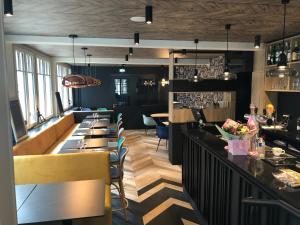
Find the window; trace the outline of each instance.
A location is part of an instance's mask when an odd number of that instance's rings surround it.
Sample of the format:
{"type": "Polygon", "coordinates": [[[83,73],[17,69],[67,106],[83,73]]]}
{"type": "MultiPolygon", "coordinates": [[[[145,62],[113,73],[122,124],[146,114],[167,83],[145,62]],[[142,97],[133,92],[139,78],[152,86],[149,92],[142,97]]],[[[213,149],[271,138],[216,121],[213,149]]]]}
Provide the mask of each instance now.
{"type": "Polygon", "coordinates": [[[18,94],[23,114],[26,126],[30,127],[37,122],[36,104],[35,97],[35,88],[34,65],[34,58],[31,54],[21,51],[17,50],[15,53],[16,61],[17,80],[18,86],[18,94]]]}
{"type": "Polygon", "coordinates": [[[118,95],[127,95],[128,93],[128,80],[126,79],[115,79],[115,93],[118,95]]]}
{"type": "Polygon", "coordinates": [[[71,69],[65,66],[61,65],[57,65],[57,74],[58,88],[58,92],[60,92],[61,100],[62,100],[63,108],[66,109],[70,108],[73,104],[72,88],[67,88],[62,85],[62,81],[64,76],[71,73],[71,69]]]}
{"type": "Polygon", "coordinates": [[[46,118],[48,118],[53,115],[52,104],[52,94],[51,79],[50,62],[47,61],[43,59],[37,58],[37,64],[38,84],[38,94],[39,106],[39,110],[42,116],[46,118]]]}

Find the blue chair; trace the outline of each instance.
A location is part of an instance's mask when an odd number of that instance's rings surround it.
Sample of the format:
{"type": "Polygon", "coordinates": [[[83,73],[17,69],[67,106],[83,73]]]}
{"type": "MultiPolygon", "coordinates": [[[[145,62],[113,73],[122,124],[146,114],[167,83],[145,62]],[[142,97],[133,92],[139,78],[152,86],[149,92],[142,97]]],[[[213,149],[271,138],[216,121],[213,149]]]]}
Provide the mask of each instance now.
{"type": "Polygon", "coordinates": [[[152,127],[157,126],[157,124],[155,120],[151,117],[147,117],[147,116],[143,114],[143,122],[146,127],[145,130],[146,136],[147,134],[147,129],[148,131],[147,127],[152,127]]]}
{"type": "Polygon", "coordinates": [[[96,110],[103,112],[108,111],[108,109],[104,107],[101,107],[96,110]]]}
{"type": "Polygon", "coordinates": [[[159,139],[159,140],[156,151],[158,151],[158,150],[160,143],[161,139],[167,140],[166,141],[166,148],[168,148],[167,143],[168,143],[169,133],[169,127],[165,126],[156,126],[156,133],[159,139]]]}
{"type": "Polygon", "coordinates": [[[123,147],[123,145],[125,141],[125,137],[123,136],[122,136],[118,139],[117,144],[117,148],[114,150],[110,152],[110,163],[113,164],[117,164],[119,162],[120,158],[120,152],[123,147]]]}

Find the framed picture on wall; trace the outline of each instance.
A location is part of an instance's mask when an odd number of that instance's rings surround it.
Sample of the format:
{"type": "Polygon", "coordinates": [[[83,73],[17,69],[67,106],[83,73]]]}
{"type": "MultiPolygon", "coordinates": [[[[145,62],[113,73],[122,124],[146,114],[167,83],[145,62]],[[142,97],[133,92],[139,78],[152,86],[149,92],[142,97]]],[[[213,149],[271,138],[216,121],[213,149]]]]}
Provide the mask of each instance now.
{"type": "Polygon", "coordinates": [[[13,132],[15,142],[19,142],[23,140],[28,137],[28,134],[24,119],[22,111],[20,104],[19,99],[11,99],[10,98],[9,103],[11,118],[11,124],[13,132]]]}

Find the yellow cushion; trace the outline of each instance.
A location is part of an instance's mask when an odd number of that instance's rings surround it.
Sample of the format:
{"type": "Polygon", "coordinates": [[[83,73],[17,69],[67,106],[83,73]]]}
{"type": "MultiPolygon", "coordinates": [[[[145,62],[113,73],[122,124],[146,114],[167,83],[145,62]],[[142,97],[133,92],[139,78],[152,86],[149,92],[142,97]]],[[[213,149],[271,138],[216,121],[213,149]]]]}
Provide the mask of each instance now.
{"type": "Polygon", "coordinates": [[[109,156],[109,152],[91,152],[89,153],[59,154],[40,155],[24,156],[15,156],[14,158],[15,180],[16,184],[32,184],[55,183],[68,181],[87,180],[105,178],[106,184],[110,184],[109,156]]]}
{"type": "MultiPolygon", "coordinates": [[[[112,208],[110,184],[109,156],[109,152],[93,152],[89,153],[59,154],[48,155],[18,156],[14,156],[15,184],[34,184],[57,183],[62,182],[83,180],[100,179],[104,178],[106,183],[105,192],[105,214],[103,217],[91,218],[92,224],[111,225],[112,223],[112,208]]],[[[86,220],[77,219],[79,220],[74,220],[74,224],[85,224],[86,220]]]]}
{"type": "Polygon", "coordinates": [[[53,126],[46,129],[39,133],[35,136],[29,138],[14,146],[13,150],[13,154],[16,155],[36,155],[43,154],[57,141],[57,137],[55,128],[53,126]]]}
{"type": "Polygon", "coordinates": [[[58,137],[58,139],[64,135],[74,124],[75,123],[74,116],[73,114],[68,114],[70,115],[67,115],[62,118],[54,125],[57,137],[58,137]]]}

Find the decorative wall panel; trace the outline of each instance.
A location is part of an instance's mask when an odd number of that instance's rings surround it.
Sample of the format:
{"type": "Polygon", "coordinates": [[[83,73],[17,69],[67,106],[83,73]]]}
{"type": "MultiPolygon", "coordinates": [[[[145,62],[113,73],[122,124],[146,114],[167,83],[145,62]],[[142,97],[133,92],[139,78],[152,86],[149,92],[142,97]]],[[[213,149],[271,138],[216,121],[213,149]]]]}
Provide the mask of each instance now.
{"type": "MultiPolygon", "coordinates": [[[[196,67],[198,71],[198,76],[203,79],[216,79],[223,73],[224,69],[224,56],[219,56],[211,59],[210,60],[210,64],[208,65],[197,65],[196,67]]],[[[195,65],[187,65],[185,66],[175,66],[174,75],[174,79],[193,79],[195,69],[195,65]]]]}
{"type": "Polygon", "coordinates": [[[215,105],[213,104],[218,104],[219,106],[219,103],[224,101],[224,92],[191,92],[189,93],[176,93],[175,96],[175,101],[179,102],[182,106],[189,108],[205,108],[215,105]]]}

